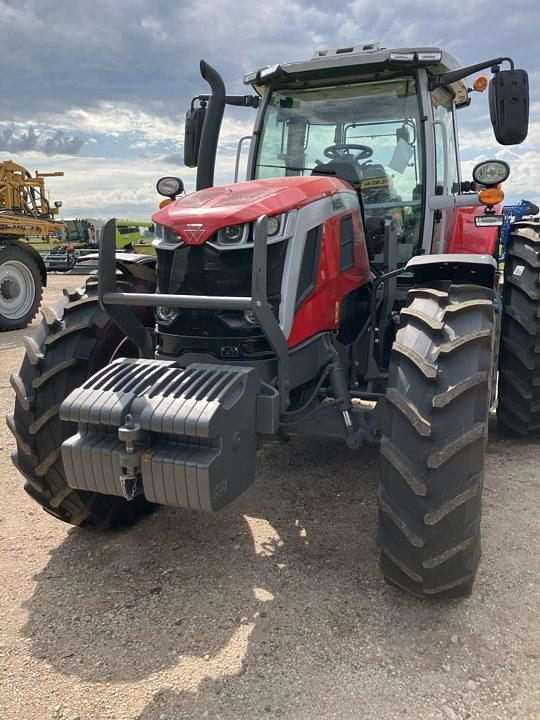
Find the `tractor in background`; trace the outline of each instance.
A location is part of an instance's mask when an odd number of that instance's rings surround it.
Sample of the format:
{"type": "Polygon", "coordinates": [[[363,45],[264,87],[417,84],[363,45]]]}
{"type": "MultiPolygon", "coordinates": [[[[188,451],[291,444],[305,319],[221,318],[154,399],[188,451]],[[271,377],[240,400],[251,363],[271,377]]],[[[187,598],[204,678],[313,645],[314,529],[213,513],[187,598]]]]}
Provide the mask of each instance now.
{"type": "Polygon", "coordinates": [[[115,254],[115,220],[106,223],[100,247],[98,276],[43,311],[43,323],[25,342],[26,356],[19,373],[10,378],[17,400],[8,424],[16,439],[14,462],[24,478],[26,491],[52,516],[74,525],[104,529],[131,523],[157,504],[214,512],[228,505],[254,481],[256,449],[263,442],[299,436],[339,442],[358,455],[358,480],[362,479],[361,447],[374,444],[381,452],[378,535],[382,573],[388,582],[418,596],[437,599],[469,595],[480,560],[480,518],[489,410],[498,398],[499,426],[508,433],[531,436],[540,433],[540,229],[537,219],[514,223],[508,245],[502,299],[497,275],[503,184],[511,168],[496,159],[475,166],[472,182],[460,176],[456,118],[472,101],[465,78],[490,67],[489,104],[495,138],[503,145],[522,143],[528,133],[528,75],[503,56],[465,67],[440,48],[385,49],[373,44],[321,51],[309,60],[265,67],[245,76],[250,95],[228,95],[219,72],[203,61],[200,69],[210,91],[194,98],[186,119],[185,163],[197,168],[197,192],[182,196],[182,180],[168,176],[157,183],[164,200],[153,217],[156,257],[115,254]],[[214,186],[215,157],[225,105],[257,109],[245,181],[214,186]]]}
{"type": "Polygon", "coordinates": [[[504,205],[502,210],[503,220],[500,231],[498,259],[502,264],[506,259],[507,249],[513,225],[525,218],[531,219],[535,216],[539,215],[540,211],[539,207],[534,203],[530,201],[522,199],[518,204],[512,205],[504,205]]]}
{"type": "MultiPolygon", "coordinates": [[[[63,219],[64,228],[62,241],[50,247],[43,257],[47,272],[58,272],[78,274],[90,274],[96,270],[98,254],[104,221],[96,218],[63,219]]],[[[151,223],[143,221],[123,220],[116,220],[116,249],[125,253],[141,253],[154,254],[154,250],[151,244],[153,227],[151,223]]]]}

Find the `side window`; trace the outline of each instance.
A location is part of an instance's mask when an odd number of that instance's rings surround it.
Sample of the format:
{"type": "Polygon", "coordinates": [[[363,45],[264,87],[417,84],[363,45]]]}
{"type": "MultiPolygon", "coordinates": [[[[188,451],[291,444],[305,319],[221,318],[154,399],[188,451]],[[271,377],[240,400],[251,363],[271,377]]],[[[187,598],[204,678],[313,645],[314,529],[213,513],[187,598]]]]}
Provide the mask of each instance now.
{"type": "Polygon", "coordinates": [[[296,307],[297,309],[313,291],[315,288],[319,265],[320,251],[320,244],[323,226],[319,225],[311,229],[307,232],[302,261],[300,269],[296,299],[296,307]]]}
{"type": "Polygon", "coordinates": [[[278,162],[285,150],[287,138],[287,127],[285,122],[278,122],[278,116],[280,104],[280,96],[276,94],[272,98],[268,108],[264,126],[263,133],[259,146],[259,155],[256,168],[256,178],[266,178],[277,177],[286,175],[286,169],[283,162],[278,162]]]}
{"type": "Polygon", "coordinates": [[[437,192],[441,194],[457,194],[459,190],[459,163],[457,151],[457,142],[454,130],[452,98],[446,90],[439,88],[432,93],[432,99],[434,123],[436,158],[436,182],[437,192]]]}
{"type": "Polygon", "coordinates": [[[341,219],[340,228],[340,268],[342,271],[346,270],[354,265],[355,258],[354,253],[354,235],[352,215],[347,215],[341,219]]]}

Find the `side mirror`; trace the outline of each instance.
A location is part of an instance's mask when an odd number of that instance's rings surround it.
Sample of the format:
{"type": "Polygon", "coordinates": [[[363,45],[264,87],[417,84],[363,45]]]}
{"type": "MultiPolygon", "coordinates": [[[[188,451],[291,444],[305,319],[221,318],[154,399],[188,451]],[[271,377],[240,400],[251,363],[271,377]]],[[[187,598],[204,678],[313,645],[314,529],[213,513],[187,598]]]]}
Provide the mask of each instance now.
{"type": "Polygon", "coordinates": [[[201,139],[206,112],[206,107],[191,108],[186,114],[185,126],[184,149],[184,164],[188,167],[192,168],[197,167],[201,139]]]}
{"type": "Polygon", "coordinates": [[[496,72],[489,84],[489,104],[491,121],[497,142],[504,145],[512,145],[522,143],[527,136],[529,116],[529,93],[528,76],[526,71],[512,69],[496,72]]]}

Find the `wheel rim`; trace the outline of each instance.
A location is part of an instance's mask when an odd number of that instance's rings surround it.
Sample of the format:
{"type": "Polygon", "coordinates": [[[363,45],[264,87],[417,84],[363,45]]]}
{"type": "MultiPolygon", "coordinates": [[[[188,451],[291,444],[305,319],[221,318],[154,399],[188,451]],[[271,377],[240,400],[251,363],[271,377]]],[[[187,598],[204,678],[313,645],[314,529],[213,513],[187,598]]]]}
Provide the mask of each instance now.
{"type": "Polygon", "coordinates": [[[23,262],[12,260],[4,262],[0,266],[0,314],[6,318],[13,320],[17,320],[23,318],[31,309],[35,301],[36,291],[34,278],[29,268],[23,262]]]}

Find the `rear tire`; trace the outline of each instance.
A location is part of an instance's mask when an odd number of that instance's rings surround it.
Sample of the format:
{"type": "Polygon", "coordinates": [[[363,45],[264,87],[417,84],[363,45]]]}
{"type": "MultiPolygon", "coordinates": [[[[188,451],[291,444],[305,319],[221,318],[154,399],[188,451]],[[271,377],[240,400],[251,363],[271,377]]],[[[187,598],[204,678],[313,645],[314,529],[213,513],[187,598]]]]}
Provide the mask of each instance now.
{"type": "Polygon", "coordinates": [[[418,596],[434,598],[466,597],[471,592],[480,556],[480,524],[482,488],[493,358],[494,325],[493,291],[477,286],[439,283],[429,287],[419,286],[409,291],[408,306],[401,311],[401,322],[392,351],[381,445],[381,474],[379,488],[379,527],[380,561],[383,574],[388,581],[418,596]]]}
{"type": "Polygon", "coordinates": [[[43,283],[39,267],[32,257],[20,247],[14,246],[7,246],[0,249],[0,331],[6,331],[20,329],[30,324],[36,314],[41,303],[43,291],[43,283]]]}
{"type": "MultiPolygon", "coordinates": [[[[42,310],[43,321],[32,336],[24,338],[26,353],[19,374],[11,375],[10,382],[16,394],[15,412],[7,420],[8,426],[15,436],[17,447],[12,457],[15,465],[26,480],[24,488],[29,495],[54,517],[77,526],[89,526],[100,529],[129,525],[150,510],[152,506],[142,495],[129,502],[119,497],[71,489],[67,484],[61,456],[61,443],[76,431],[76,426],[59,420],[58,407],[71,391],[109,362],[124,337],[105,311],[98,306],[96,281],[89,281],[86,287],[67,293],[53,305],[42,310]]],[[[122,290],[129,292],[135,289],[130,283],[121,283],[122,290]]],[[[130,355],[124,344],[122,355],[130,355]]]]}
{"type": "Polygon", "coordinates": [[[513,226],[508,247],[505,268],[501,345],[499,358],[498,429],[504,434],[523,437],[540,435],[540,220],[521,221],[513,226]]]}

